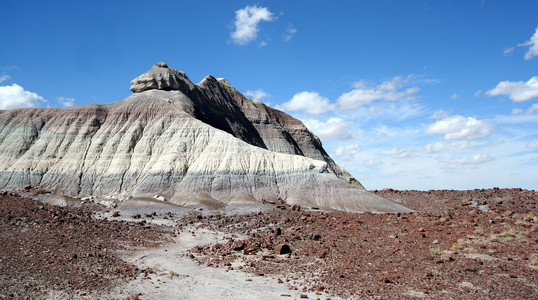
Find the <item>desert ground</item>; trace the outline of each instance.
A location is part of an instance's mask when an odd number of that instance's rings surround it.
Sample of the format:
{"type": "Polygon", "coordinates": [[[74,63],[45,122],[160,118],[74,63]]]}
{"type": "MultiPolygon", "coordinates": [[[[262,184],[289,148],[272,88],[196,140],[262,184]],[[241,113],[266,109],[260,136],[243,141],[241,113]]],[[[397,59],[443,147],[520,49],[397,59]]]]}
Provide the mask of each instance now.
{"type": "Polygon", "coordinates": [[[433,191],[402,191],[387,189],[371,192],[413,209],[413,213],[383,214],[322,211],[315,207],[290,206],[282,202],[236,205],[227,210],[203,209],[189,209],[148,199],[127,200],[114,207],[57,197],[29,189],[18,192],[1,192],[0,201],[0,298],[9,299],[331,299],[536,299],[538,295],[538,231],[537,192],[519,189],[486,189],[462,191],[447,190],[433,191]]]}

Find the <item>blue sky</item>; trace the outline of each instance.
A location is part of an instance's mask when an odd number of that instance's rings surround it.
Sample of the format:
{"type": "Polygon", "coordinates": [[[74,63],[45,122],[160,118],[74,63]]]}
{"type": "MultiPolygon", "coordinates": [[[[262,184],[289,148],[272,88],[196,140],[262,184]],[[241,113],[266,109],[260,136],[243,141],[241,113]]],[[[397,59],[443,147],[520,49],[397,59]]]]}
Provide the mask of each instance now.
{"type": "Polygon", "coordinates": [[[66,106],[118,101],[130,95],[130,81],[160,61],[185,72],[195,84],[208,74],[225,78],[242,93],[285,111],[300,119],[321,138],[327,151],[369,189],[393,188],[402,189],[464,189],[502,187],[538,188],[538,1],[532,1],[275,1],[161,1],[157,4],[149,1],[21,1],[0,1],[0,109],[33,106],[66,106]]]}

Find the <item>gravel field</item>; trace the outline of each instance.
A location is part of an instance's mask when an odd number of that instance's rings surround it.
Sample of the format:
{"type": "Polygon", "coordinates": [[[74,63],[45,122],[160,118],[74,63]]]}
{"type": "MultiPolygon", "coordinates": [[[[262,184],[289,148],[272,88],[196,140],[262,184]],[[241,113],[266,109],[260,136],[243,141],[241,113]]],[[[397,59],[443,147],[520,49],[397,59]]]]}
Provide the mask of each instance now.
{"type": "Polygon", "coordinates": [[[0,199],[0,298],[158,299],[164,296],[188,299],[203,298],[283,298],[334,299],[338,298],[449,299],[536,299],[538,292],[538,232],[537,193],[526,189],[494,189],[459,191],[400,191],[389,189],[372,192],[411,208],[417,212],[402,214],[361,214],[319,210],[277,203],[265,203],[264,210],[241,214],[195,211],[188,214],[136,213],[130,208],[106,209],[94,204],[85,204],[79,207],[59,207],[6,193],[0,199]]]}

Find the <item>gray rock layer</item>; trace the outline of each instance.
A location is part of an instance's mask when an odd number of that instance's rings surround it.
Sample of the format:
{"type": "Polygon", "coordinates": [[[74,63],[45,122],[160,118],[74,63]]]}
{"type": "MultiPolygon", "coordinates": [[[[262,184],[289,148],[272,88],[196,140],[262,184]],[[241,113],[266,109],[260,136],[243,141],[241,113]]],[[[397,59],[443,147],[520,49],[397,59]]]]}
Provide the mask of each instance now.
{"type": "Polygon", "coordinates": [[[151,197],[158,194],[174,203],[189,206],[220,205],[224,203],[257,201],[283,198],[287,203],[354,211],[374,211],[385,212],[408,211],[407,208],[366,192],[360,183],[334,162],[323,149],[320,141],[299,120],[240,94],[225,80],[208,76],[198,84],[193,84],[184,73],[170,68],[163,63],[159,63],[146,73],[132,81],[133,95],[120,101],[104,105],[89,105],[67,108],[32,108],[0,111],[0,189],[18,189],[28,185],[37,186],[65,195],[79,197],[91,196],[124,199],[132,197],[151,197]]]}

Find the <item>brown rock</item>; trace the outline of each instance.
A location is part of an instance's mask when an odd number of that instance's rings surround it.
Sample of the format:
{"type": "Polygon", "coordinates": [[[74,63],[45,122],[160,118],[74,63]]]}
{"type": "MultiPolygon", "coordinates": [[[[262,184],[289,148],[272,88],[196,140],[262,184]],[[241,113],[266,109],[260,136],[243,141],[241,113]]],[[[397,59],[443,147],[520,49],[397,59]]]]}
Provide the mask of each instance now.
{"type": "Polygon", "coordinates": [[[393,277],[385,277],[384,280],[385,283],[396,284],[397,282],[395,278],[393,277]]]}
{"type": "Polygon", "coordinates": [[[285,254],[292,253],[291,248],[286,244],[278,244],[274,249],[275,253],[282,255],[285,254]]]}
{"type": "Polygon", "coordinates": [[[244,249],[246,245],[247,244],[243,241],[237,241],[234,243],[234,247],[233,250],[236,251],[240,251],[244,249]]]}

